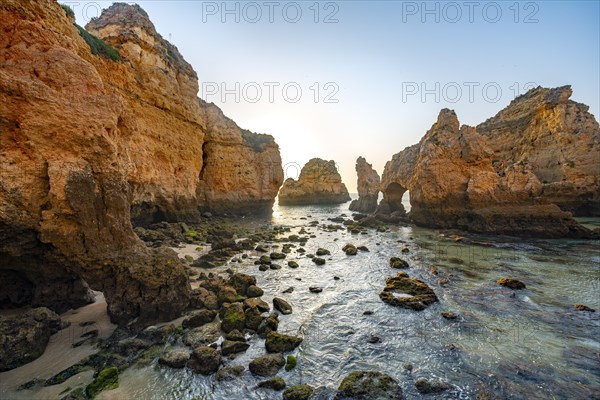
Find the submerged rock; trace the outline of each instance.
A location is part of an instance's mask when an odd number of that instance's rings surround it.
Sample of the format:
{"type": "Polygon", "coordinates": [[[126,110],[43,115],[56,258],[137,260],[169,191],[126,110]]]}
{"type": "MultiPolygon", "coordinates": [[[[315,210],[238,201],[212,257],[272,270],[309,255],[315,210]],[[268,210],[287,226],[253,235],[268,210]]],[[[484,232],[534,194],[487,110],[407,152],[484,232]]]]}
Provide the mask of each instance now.
{"type": "Polygon", "coordinates": [[[438,301],[437,297],[432,289],[421,280],[410,278],[406,273],[400,272],[394,277],[390,277],[386,279],[386,286],[379,295],[381,300],[388,304],[399,307],[412,309],[418,311],[423,310],[433,303],[438,301]]]}
{"type": "Polygon", "coordinates": [[[514,290],[525,289],[526,285],[522,282],[516,279],[510,278],[501,278],[496,281],[499,285],[507,287],[514,290]]]}
{"type": "Polygon", "coordinates": [[[594,309],[582,304],[575,304],[574,306],[576,310],[581,311],[595,312],[595,309],[594,309]]]}
{"type": "Polygon", "coordinates": [[[160,364],[168,366],[172,368],[183,368],[187,363],[190,357],[190,352],[185,348],[169,348],[160,356],[158,362],[160,364]]]}
{"type": "Polygon", "coordinates": [[[297,181],[292,178],[288,178],[284,183],[279,192],[278,196],[280,205],[300,205],[323,204],[337,204],[349,201],[350,197],[345,185],[343,184],[334,161],[326,161],[318,158],[314,158],[305,164],[301,171],[297,181]]]}
{"type": "Polygon", "coordinates": [[[447,383],[440,381],[432,381],[425,379],[420,379],[415,382],[415,386],[420,393],[424,394],[439,393],[448,390],[453,387],[447,383]]]}
{"type": "Polygon", "coordinates": [[[283,390],[286,386],[286,385],[285,381],[281,378],[279,377],[275,377],[277,378],[272,378],[268,380],[259,382],[257,386],[260,388],[273,389],[271,390],[279,391],[283,390]]]}
{"type": "Polygon", "coordinates": [[[87,386],[85,390],[89,398],[93,398],[100,392],[117,388],[119,386],[118,381],[118,376],[119,370],[115,367],[110,367],[100,371],[93,381],[87,386]]]}
{"type": "Polygon", "coordinates": [[[243,373],[245,369],[242,365],[237,365],[235,366],[225,366],[219,369],[216,374],[215,377],[217,381],[228,381],[233,380],[240,377],[243,373]]]}
{"type": "Polygon", "coordinates": [[[373,400],[403,400],[404,398],[401,387],[397,381],[388,375],[375,371],[355,371],[346,376],[341,383],[335,397],[336,400],[350,399],[373,400]]]}

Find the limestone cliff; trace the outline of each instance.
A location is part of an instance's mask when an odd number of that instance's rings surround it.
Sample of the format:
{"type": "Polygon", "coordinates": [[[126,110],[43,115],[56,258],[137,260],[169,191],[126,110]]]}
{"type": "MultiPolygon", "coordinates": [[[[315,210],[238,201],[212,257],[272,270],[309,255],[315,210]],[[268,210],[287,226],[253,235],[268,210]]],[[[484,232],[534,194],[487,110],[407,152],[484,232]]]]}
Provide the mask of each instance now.
{"type": "Polygon", "coordinates": [[[600,127],[593,115],[588,112],[589,106],[570,100],[573,91],[569,85],[553,89],[536,88],[517,98],[495,116],[477,126],[477,131],[485,137],[494,154],[494,160],[505,165],[517,163],[527,163],[543,185],[539,201],[558,205],[562,209],[581,216],[600,216],[600,127]]]}
{"type": "Polygon", "coordinates": [[[132,211],[134,221],[147,222],[159,219],[178,220],[195,218],[199,209],[220,213],[269,212],[283,179],[279,149],[272,136],[255,134],[240,128],[216,106],[197,99],[198,85],[197,75],[175,47],[159,35],[144,10],[138,6],[116,3],[103,12],[101,16],[85,26],[88,31],[118,48],[132,74],[125,80],[111,68],[106,75],[128,104],[127,110],[131,112],[131,122],[123,127],[125,139],[123,146],[129,167],[128,176],[132,192],[132,211]]]}
{"type": "Polygon", "coordinates": [[[175,317],[188,304],[189,284],[186,272],[173,251],[147,248],[132,231],[131,218],[143,221],[193,219],[201,210],[231,211],[270,208],[283,177],[278,149],[272,138],[241,130],[215,107],[197,99],[197,75],[174,47],[159,36],[145,12],[137,6],[114,4],[87,28],[117,49],[121,57],[105,58],[97,50],[115,51],[74,24],[74,20],[53,0],[4,0],[0,6],[0,174],[0,270],[4,278],[0,284],[0,293],[10,293],[1,301],[42,305],[60,311],[89,302],[88,288],[104,291],[112,321],[124,324],[134,321],[137,325],[175,317]],[[6,286],[15,281],[23,290],[10,292],[6,286]],[[221,175],[231,170],[240,171],[233,178],[221,175]],[[268,178],[264,178],[266,168],[272,168],[268,178]]]}
{"type": "Polygon", "coordinates": [[[300,205],[323,204],[337,204],[349,201],[350,197],[346,187],[342,181],[334,161],[326,161],[319,158],[313,158],[306,163],[302,169],[298,179],[288,178],[284,183],[279,192],[278,196],[280,205],[300,205]]]}
{"type": "Polygon", "coordinates": [[[543,197],[544,185],[535,173],[535,167],[522,160],[500,165],[486,136],[480,134],[477,129],[466,125],[460,126],[458,119],[453,111],[445,109],[440,112],[437,121],[416,146],[412,146],[397,154],[386,165],[382,180],[383,200],[393,209],[401,209],[400,199],[406,190],[410,191],[411,212],[410,217],[417,224],[430,227],[457,228],[471,231],[554,237],[587,237],[593,234],[575,222],[570,213],[562,211],[557,205],[551,204],[543,197]]]}
{"type": "Polygon", "coordinates": [[[349,210],[365,213],[369,213],[375,211],[379,194],[380,178],[377,172],[373,169],[371,164],[367,163],[365,157],[359,157],[356,162],[357,182],[357,188],[359,197],[357,200],[353,200],[349,206],[349,210]]]}

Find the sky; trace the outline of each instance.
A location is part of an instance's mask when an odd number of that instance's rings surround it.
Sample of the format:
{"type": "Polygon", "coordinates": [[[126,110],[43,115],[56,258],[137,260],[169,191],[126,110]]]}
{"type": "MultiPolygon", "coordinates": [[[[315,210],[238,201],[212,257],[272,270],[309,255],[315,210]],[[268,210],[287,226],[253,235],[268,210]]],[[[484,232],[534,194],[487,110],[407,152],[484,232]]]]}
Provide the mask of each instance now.
{"type": "MultiPolygon", "coordinates": [[[[600,2],[596,1],[430,1],[244,1],[170,1],[156,0],[135,2],[145,9],[161,35],[175,45],[199,75],[199,96],[217,105],[242,128],[273,135],[280,147],[286,177],[296,177],[299,168],[313,156],[335,161],[350,192],[356,192],[355,160],[363,155],[380,174],[392,155],[417,142],[433,124],[442,108],[455,109],[461,124],[476,125],[493,116],[517,96],[536,86],[555,87],[570,84],[573,88],[573,100],[587,104],[597,119],[600,111],[600,2]]],[[[78,24],[83,26],[112,1],[59,1],[74,8],[78,24]]]]}

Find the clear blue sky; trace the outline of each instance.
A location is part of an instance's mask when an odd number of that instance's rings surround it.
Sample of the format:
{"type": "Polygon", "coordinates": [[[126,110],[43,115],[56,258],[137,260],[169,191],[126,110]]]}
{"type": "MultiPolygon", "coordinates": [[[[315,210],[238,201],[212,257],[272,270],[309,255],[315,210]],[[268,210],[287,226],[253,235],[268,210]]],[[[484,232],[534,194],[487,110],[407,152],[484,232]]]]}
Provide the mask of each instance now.
{"type": "MultiPolygon", "coordinates": [[[[280,146],[284,164],[296,163],[301,165],[313,156],[335,160],[350,191],[355,191],[356,179],[354,165],[357,156],[365,156],[381,174],[386,161],[395,153],[418,141],[434,122],[440,109],[447,107],[456,110],[461,123],[476,125],[505,107],[516,94],[524,92],[528,84],[552,87],[571,84],[574,92],[571,99],[588,104],[592,113],[598,118],[600,107],[600,9],[598,1],[497,2],[431,2],[424,2],[380,1],[295,2],[227,2],[228,14],[223,2],[183,1],[139,1],[163,36],[174,44],[198,73],[202,97],[216,104],[243,128],[273,135],[280,146]],[[234,92],[239,82],[238,101],[232,93],[222,98],[222,85],[234,92]],[[298,86],[303,94],[294,103],[298,86]],[[257,101],[257,88],[263,96],[257,101]],[[269,84],[274,98],[269,99],[269,84]],[[423,89],[429,90],[423,99],[423,89]]],[[[112,2],[60,1],[73,6],[80,26],[112,2]]]]}

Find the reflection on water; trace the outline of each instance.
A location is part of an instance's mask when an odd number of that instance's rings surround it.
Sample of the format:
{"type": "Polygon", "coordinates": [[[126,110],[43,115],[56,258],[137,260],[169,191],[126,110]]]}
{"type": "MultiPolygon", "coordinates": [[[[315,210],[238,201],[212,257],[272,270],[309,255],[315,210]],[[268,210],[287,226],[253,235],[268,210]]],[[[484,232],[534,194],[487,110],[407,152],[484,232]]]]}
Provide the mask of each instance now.
{"type": "MultiPolygon", "coordinates": [[[[338,206],[300,207],[275,207],[271,224],[289,226],[293,235],[303,227],[314,237],[305,246],[308,255],[321,246],[331,251],[324,266],[317,266],[308,258],[294,251],[286,259],[282,269],[260,272],[253,262],[258,255],[254,254],[242,264],[229,265],[232,269],[257,276],[258,285],[265,290],[264,300],[271,304],[273,296],[283,297],[293,305],[293,314],[280,316],[280,332],[304,336],[304,341],[294,353],[299,359],[296,369],[278,374],[290,385],[301,383],[336,388],[344,376],[356,369],[378,370],[398,378],[407,398],[422,398],[413,385],[418,378],[441,379],[451,384],[453,388],[435,397],[442,399],[471,399],[482,389],[504,398],[527,399],[587,399],[600,397],[600,320],[597,313],[579,312],[572,306],[578,302],[600,310],[600,255],[598,242],[567,240],[527,240],[469,235],[460,242],[455,236],[428,229],[412,227],[394,227],[386,232],[369,231],[368,235],[348,233],[345,229],[330,233],[308,223],[312,221],[331,224],[326,218],[349,213],[346,204],[338,206]],[[426,281],[434,290],[441,301],[421,312],[396,308],[384,304],[378,297],[387,277],[398,272],[387,265],[391,256],[401,257],[410,263],[409,276],[426,281]],[[527,290],[513,291],[495,284],[499,277],[514,277],[526,283],[527,290]],[[367,246],[369,250],[349,258],[340,250],[347,243],[367,246]],[[439,315],[443,311],[452,311],[458,315],[457,320],[446,320],[439,315]],[[285,266],[288,260],[296,260],[301,267],[294,270],[285,266]],[[308,288],[315,286],[323,288],[320,294],[311,293],[308,288]],[[370,343],[371,336],[381,337],[380,343],[370,343]],[[281,293],[291,287],[295,289],[290,293],[281,293]],[[405,367],[412,364],[412,372],[405,367]]],[[[255,388],[259,380],[247,371],[249,361],[265,352],[263,340],[254,339],[248,351],[234,359],[225,359],[225,364],[246,366],[242,381],[216,382],[214,378],[159,366],[155,361],[148,367],[128,369],[120,378],[120,388],[100,394],[100,399],[193,399],[281,399],[281,393],[255,388]]]]}

